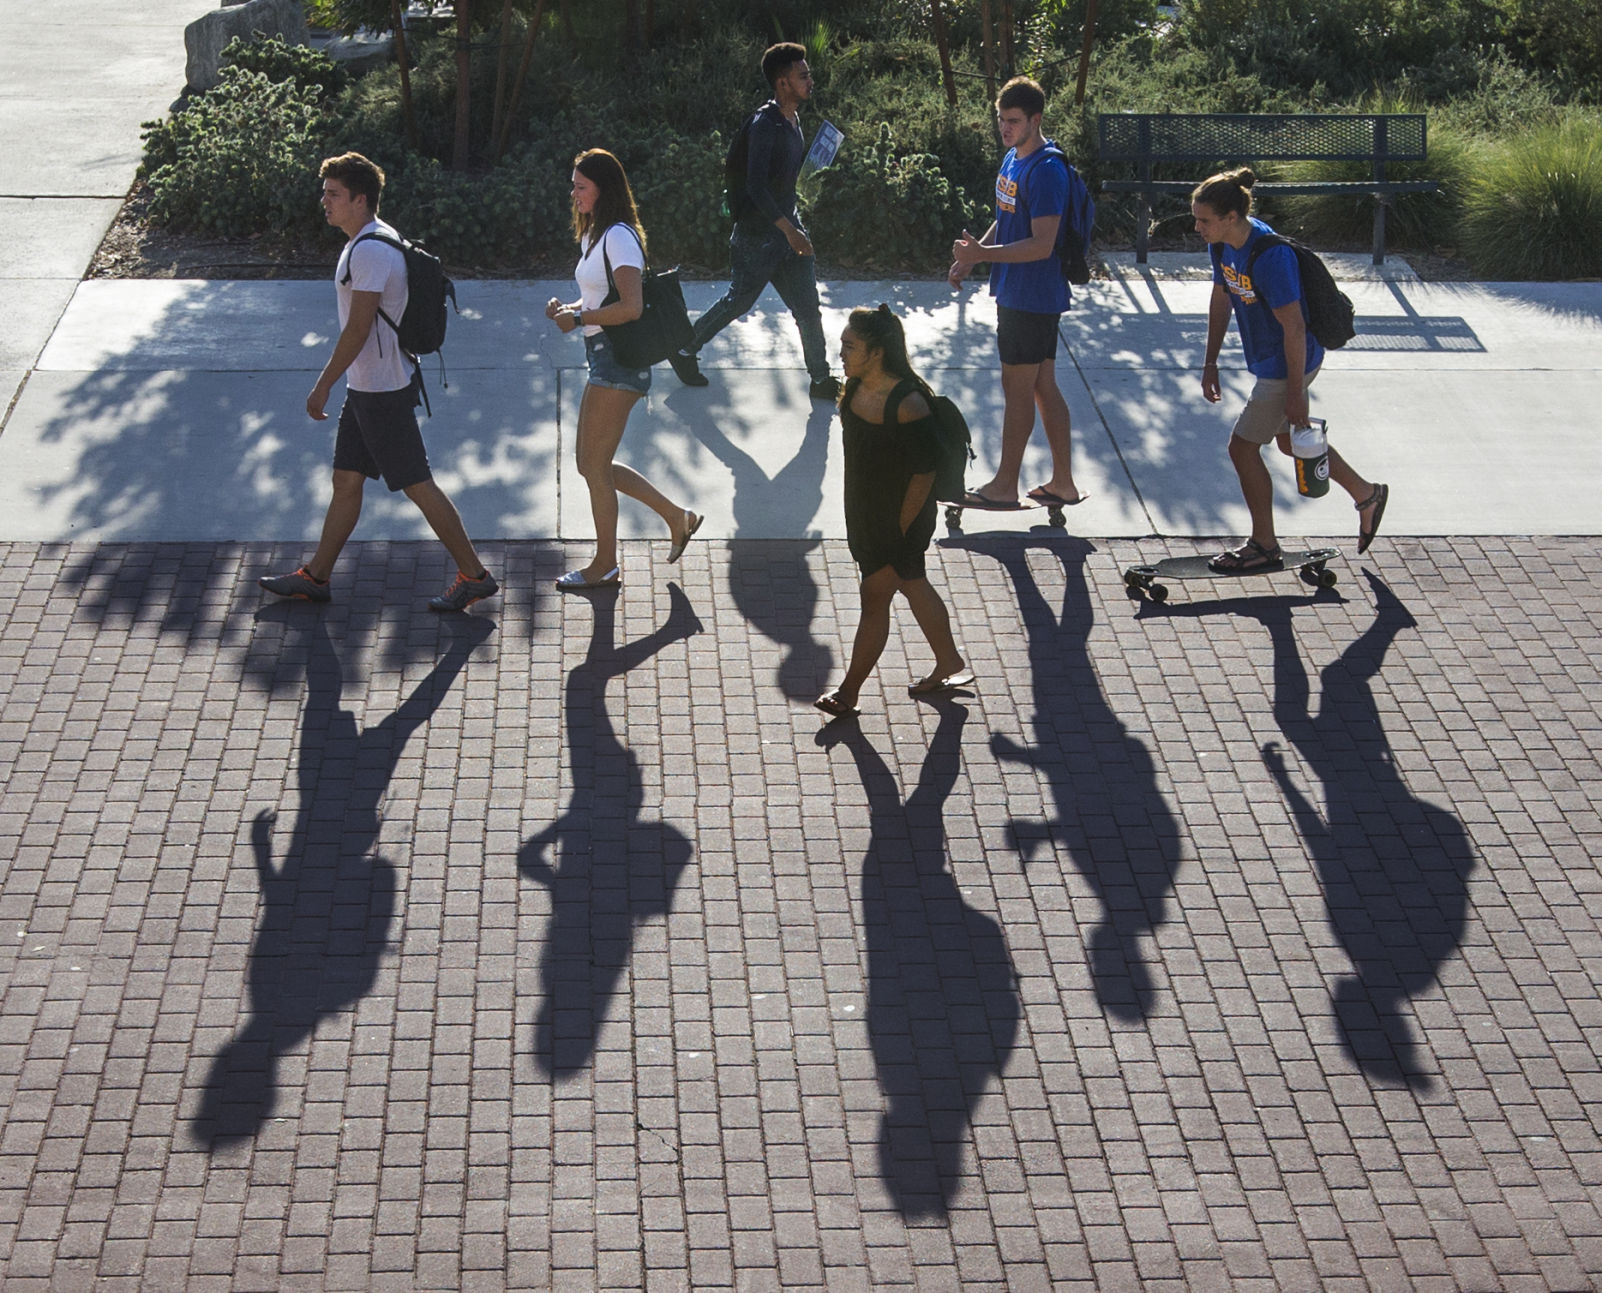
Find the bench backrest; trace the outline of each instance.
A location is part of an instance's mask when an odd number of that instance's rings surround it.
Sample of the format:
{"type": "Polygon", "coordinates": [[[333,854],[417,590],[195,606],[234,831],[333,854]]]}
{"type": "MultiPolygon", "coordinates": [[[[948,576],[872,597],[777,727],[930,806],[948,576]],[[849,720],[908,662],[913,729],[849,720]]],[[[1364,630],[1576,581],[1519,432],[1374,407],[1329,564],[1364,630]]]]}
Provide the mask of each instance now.
{"type": "Polygon", "coordinates": [[[1426,158],[1426,117],[1422,114],[1179,114],[1119,113],[1099,115],[1099,156],[1102,161],[1189,162],[1209,165],[1223,161],[1418,161],[1426,158]]]}

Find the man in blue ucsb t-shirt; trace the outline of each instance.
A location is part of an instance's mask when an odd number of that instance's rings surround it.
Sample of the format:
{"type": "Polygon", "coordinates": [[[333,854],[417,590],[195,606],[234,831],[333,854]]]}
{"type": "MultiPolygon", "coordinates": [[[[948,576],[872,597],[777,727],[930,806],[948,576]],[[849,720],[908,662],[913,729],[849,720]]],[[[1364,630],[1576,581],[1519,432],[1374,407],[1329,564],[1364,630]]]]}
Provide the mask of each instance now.
{"type": "Polygon", "coordinates": [[[1066,215],[1069,175],[1060,155],[1047,151],[1041,127],[1046,96],[1038,84],[1027,77],[1017,77],[1005,84],[996,102],[997,120],[1006,152],[996,180],[996,220],[984,236],[976,239],[967,231],[954,243],[949,282],[957,289],[977,262],[991,263],[990,292],[996,299],[1004,407],[1000,460],[994,478],[965,495],[964,506],[1008,510],[1018,507],[1019,473],[1038,409],[1052,457],[1052,478],[1028,491],[1028,498],[1046,504],[1070,505],[1083,500],[1072,476],[1070,412],[1054,376],[1059,320],[1069,303],[1069,291],[1056,250],[1058,227],[1066,215]]]}
{"type": "MultiPolygon", "coordinates": [[[[1203,397],[1214,404],[1221,399],[1218,358],[1232,312],[1238,325],[1247,366],[1256,381],[1248,401],[1234,425],[1228,448],[1252,522],[1252,533],[1239,548],[1228,550],[1208,563],[1219,572],[1245,572],[1278,568],[1283,562],[1274,524],[1272,479],[1262,459],[1262,448],[1276,440],[1282,453],[1291,453],[1291,430],[1309,425],[1308,389],[1320,369],[1326,353],[1309,328],[1296,253],[1287,245],[1272,245],[1252,259],[1256,243],[1274,230],[1250,214],[1255,174],[1246,167],[1207,178],[1191,195],[1195,229],[1214,250],[1214,281],[1202,380],[1203,397]]],[[[1361,519],[1357,552],[1365,552],[1376,536],[1388,499],[1388,486],[1367,481],[1332,447],[1328,449],[1329,477],[1352,497],[1361,519]]]]}

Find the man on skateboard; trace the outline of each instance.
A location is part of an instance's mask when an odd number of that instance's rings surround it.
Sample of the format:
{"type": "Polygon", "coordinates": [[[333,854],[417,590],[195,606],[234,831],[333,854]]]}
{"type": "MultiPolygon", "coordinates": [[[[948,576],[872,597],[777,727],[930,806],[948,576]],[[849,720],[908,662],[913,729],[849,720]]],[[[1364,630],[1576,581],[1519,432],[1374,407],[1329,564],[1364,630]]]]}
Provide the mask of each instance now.
{"type": "MultiPolygon", "coordinates": [[[[1217,249],[1201,388],[1205,400],[1215,404],[1222,396],[1217,360],[1232,312],[1237,320],[1248,368],[1258,379],[1234,426],[1228,449],[1253,523],[1247,542],[1212,559],[1210,568],[1223,574],[1279,569],[1285,560],[1274,527],[1272,479],[1262,459],[1262,449],[1273,440],[1284,454],[1291,454],[1291,429],[1309,425],[1308,388],[1320,369],[1325,350],[1307,327],[1307,312],[1296,254],[1289,246],[1274,244],[1251,260],[1254,243],[1275,231],[1250,215],[1255,174],[1247,167],[1211,176],[1192,191],[1192,211],[1196,231],[1217,249]]],[[[1328,451],[1329,477],[1349,493],[1360,515],[1358,554],[1366,551],[1376,535],[1388,500],[1388,485],[1372,483],[1360,475],[1331,447],[1328,451]]]]}
{"type": "Polygon", "coordinates": [[[954,244],[948,280],[956,290],[977,262],[991,263],[989,288],[997,303],[997,331],[1004,403],[1000,458],[994,478],[966,494],[962,507],[1009,511],[1019,507],[1019,473],[1038,409],[1052,457],[1052,478],[1028,491],[1029,500],[1052,507],[1075,505],[1083,499],[1072,476],[1070,411],[1055,379],[1059,319],[1070,303],[1068,287],[1055,251],[1059,224],[1067,217],[1068,171],[1059,156],[1046,150],[1041,126],[1046,97],[1038,82],[1019,76],[1005,84],[995,104],[1005,154],[996,180],[996,219],[985,235],[976,239],[967,230],[954,244]]]}

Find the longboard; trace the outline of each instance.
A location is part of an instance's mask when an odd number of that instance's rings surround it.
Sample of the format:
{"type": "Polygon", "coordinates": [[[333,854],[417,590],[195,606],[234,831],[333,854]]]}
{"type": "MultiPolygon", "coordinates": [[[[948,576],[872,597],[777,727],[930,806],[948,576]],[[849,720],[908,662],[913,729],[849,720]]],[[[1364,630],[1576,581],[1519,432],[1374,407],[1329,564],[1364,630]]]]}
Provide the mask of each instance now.
{"type": "Polygon", "coordinates": [[[1076,505],[1040,501],[1025,495],[1013,506],[973,507],[960,502],[948,501],[942,504],[947,525],[951,530],[962,530],[962,514],[966,511],[1003,515],[1044,509],[1048,512],[1047,521],[1052,528],[1066,528],[1065,506],[1076,505]]]}
{"type": "Polygon", "coordinates": [[[1154,564],[1130,566],[1124,572],[1124,580],[1127,588],[1138,593],[1146,593],[1155,602],[1165,602],[1169,590],[1162,580],[1181,581],[1198,579],[1229,580],[1275,574],[1294,569],[1306,583],[1318,588],[1331,588],[1339,581],[1336,572],[1327,568],[1327,562],[1340,555],[1336,548],[1322,548],[1309,550],[1284,550],[1282,560],[1273,566],[1240,571],[1214,571],[1209,565],[1213,555],[1167,558],[1154,564]]]}

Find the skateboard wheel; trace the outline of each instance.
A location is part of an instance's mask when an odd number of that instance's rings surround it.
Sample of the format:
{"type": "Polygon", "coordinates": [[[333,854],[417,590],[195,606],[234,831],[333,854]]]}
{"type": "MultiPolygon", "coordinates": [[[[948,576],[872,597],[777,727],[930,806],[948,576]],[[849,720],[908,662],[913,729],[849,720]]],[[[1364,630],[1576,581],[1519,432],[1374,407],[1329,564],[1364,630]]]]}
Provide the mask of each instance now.
{"type": "Polygon", "coordinates": [[[1155,602],[1161,603],[1166,601],[1169,590],[1165,585],[1153,583],[1149,587],[1149,592],[1152,599],[1155,602]]]}
{"type": "Polygon", "coordinates": [[[1124,582],[1127,588],[1135,589],[1140,587],[1142,582],[1141,578],[1131,571],[1126,571],[1123,576],[1124,582]]]}
{"type": "Polygon", "coordinates": [[[1319,572],[1317,578],[1318,586],[1325,589],[1334,587],[1338,581],[1338,577],[1336,571],[1326,569],[1319,572]]]}
{"type": "Polygon", "coordinates": [[[1059,506],[1050,506],[1048,509],[1048,521],[1050,525],[1055,528],[1065,528],[1066,524],[1064,510],[1059,506]]]}
{"type": "Polygon", "coordinates": [[[957,506],[948,506],[945,510],[945,519],[948,526],[953,529],[961,529],[961,523],[962,509],[957,506]]]}

